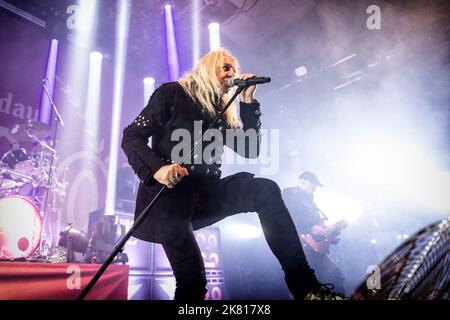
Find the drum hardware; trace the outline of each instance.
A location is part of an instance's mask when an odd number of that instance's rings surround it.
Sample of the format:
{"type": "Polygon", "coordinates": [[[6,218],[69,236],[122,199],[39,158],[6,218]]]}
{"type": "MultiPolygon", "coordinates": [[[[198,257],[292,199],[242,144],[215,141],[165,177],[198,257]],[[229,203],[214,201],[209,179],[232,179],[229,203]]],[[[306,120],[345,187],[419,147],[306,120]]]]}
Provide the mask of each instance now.
{"type": "Polygon", "coordinates": [[[5,153],[2,158],[2,162],[10,168],[13,169],[19,164],[29,160],[30,158],[25,149],[21,148],[16,148],[18,149],[13,149],[5,153]]]}
{"type": "Polygon", "coordinates": [[[47,138],[51,135],[51,131],[50,127],[46,124],[38,121],[28,120],[27,122],[19,124],[14,125],[11,131],[11,135],[15,138],[22,141],[30,142],[41,141],[47,138]]]}
{"type": "Polygon", "coordinates": [[[2,175],[7,174],[8,174],[13,178],[19,178],[22,180],[28,181],[32,181],[35,179],[31,176],[18,171],[13,170],[8,168],[2,167],[1,169],[0,167],[0,172],[2,175]]]}
{"type": "Polygon", "coordinates": [[[20,185],[20,183],[15,181],[16,180],[7,179],[0,176],[0,189],[5,190],[9,190],[14,188],[20,185]]]}
{"type": "MultiPolygon", "coordinates": [[[[32,255],[27,253],[26,258],[48,259],[49,253],[57,248],[52,236],[57,234],[56,230],[59,230],[59,218],[64,200],[66,187],[65,172],[62,177],[53,163],[57,156],[57,151],[54,146],[58,124],[64,126],[63,121],[53,100],[47,89],[47,79],[43,79],[43,88],[56,116],[56,125],[53,132],[53,146],[49,145],[45,140],[52,135],[52,128],[44,122],[31,120],[21,123],[15,124],[10,131],[0,129],[0,136],[5,136],[13,147],[1,158],[0,169],[0,177],[2,181],[0,185],[0,201],[16,197],[21,197],[22,201],[27,201],[40,211],[42,218],[39,235],[42,239],[32,255]],[[29,155],[25,149],[20,147],[19,141],[37,143],[29,155]]],[[[4,221],[0,219],[0,233],[2,230],[4,221]]]]}
{"type": "Polygon", "coordinates": [[[50,146],[44,139],[50,135],[50,127],[44,124],[34,121],[28,121],[23,124],[16,124],[11,131],[11,136],[21,141],[37,143],[30,154],[23,148],[16,145],[2,156],[0,166],[0,259],[30,259],[44,261],[55,258],[56,241],[55,237],[59,228],[59,216],[64,200],[67,183],[65,179],[65,173],[61,172],[52,164],[57,157],[57,151],[50,146]],[[33,236],[25,235],[19,239],[14,235],[22,231],[17,229],[20,225],[30,224],[31,222],[41,227],[33,231],[33,236]],[[11,210],[8,204],[19,201],[19,198],[23,208],[18,208],[20,220],[18,221],[12,218],[17,210],[11,210]],[[40,216],[39,224],[35,219],[29,210],[40,216]],[[7,210],[10,215],[4,215],[7,210]]]}
{"type": "Polygon", "coordinates": [[[43,155],[43,154],[47,155],[52,156],[57,154],[57,151],[51,147],[50,146],[45,140],[41,140],[37,145],[32,148],[32,154],[43,155]]]}
{"type": "MultiPolygon", "coordinates": [[[[34,257],[42,257],[48,253],[47,247],[53,247],[52,235],[56,234],[55,230],[59,227],[55,221],[50,221],[49,214],[58,219],[65,195],[66,183],[64,173],[62,182],[59,178],[59,172],[53,163],[57,156],[57,151],[53,148],[58,124],[65,125],[48,91],[46,78],[43,83],[43,89],[53,108],[57,121],[53,135],[53,147],[45,141],[52,133],[50,126],[40,121],[29,120],[23,123],[15,124],[9,132],[0,129],[0,134],[8,139],[13,148],[1,158],[0,169],[0,198],[1,204],[16,202],[21,198],[21,204],[29,202],[28,211],[36,213],[42,213],[41,226],[38,233],[40,238],[42,234],[43,241],[38,241],[38,247],[21,255],[29,259],[32,253],[34,257]],[[37,143],[29,155],[20,145],[18,141],[37,143]],[[31,205],[36,210],[31,210],[31,205]]],[[[0,232],[6,232],[13,227],[7,224],[13,215],[3,216],[3,207],[0,211],[0,232]]],[[[16,222],[17,226],[23,223],[27,225],[29,218],[23,217],[24,221],[16,222]]],[[[23,240],[19,249],[25,247],[25,240],[23,240]]],[[[25,213],[27,210],[18,210],[25,213]]],[[[34,236],[33,241],[38,237],[34,236]]]]}

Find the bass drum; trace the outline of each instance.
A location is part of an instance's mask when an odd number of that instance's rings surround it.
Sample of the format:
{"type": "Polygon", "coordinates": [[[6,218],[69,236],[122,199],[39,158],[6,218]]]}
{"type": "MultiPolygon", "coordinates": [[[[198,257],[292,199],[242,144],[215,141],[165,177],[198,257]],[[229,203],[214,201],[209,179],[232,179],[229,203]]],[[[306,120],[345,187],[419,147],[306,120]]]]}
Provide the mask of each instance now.
{"type": "Polygon", "coordinates": [[[42,232],[42,220],[38,208],[32,202],[25,198],[20,196],[11,196],[0,199],[0,259],[29,258],[39,245],[42,232]]]}

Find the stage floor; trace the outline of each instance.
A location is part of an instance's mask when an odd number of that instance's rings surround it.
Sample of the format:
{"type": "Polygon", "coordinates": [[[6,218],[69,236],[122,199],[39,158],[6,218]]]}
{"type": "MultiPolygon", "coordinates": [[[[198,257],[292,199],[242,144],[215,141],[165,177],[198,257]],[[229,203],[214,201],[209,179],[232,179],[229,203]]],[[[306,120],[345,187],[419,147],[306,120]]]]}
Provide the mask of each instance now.
{"type": "MultiPolygon", "coordinates": [[[[89,282],[95,274],[101,265],[97,264],[57,263],[17,262],[10,262],[4,261],[0,263],[0,300],[74,300],[78,297],[82,290],[89,282]]],[[[86,300],[127,300],[128,290],[129,265],[110,265],[94,286],[87,296],[86,300]]]]}

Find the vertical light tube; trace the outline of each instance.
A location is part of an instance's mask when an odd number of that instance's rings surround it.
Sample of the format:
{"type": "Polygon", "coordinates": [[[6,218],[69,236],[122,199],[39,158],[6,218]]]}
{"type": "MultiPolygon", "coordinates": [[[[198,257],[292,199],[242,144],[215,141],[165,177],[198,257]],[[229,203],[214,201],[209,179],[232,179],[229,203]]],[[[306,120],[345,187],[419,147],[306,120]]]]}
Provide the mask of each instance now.
{"type": "Polygon", "coordinates": [[[144,106],[148,103],[149,99],[154,91],[155,85],[155,79],[151,77],[147,77],[143,79],[144,91],[144,106]]]}
{"type": "Polygon", "coordinates": [[[192,36],[193,42],[192,47],[193,53],[192,51],[193,59],[192,64],[194,67],[200,58],[201,39],[200,18],[200,0],[192,0],[192,36]]]}
{"type": "MultiPolygon", "coordinates": [[[[89,62],[89,53],[91,49],[97,24],[98,0],[78,0],[79,12],[76,16],[74,28],[71,34],[68,35],[72,41],[68,55],[67,63],[71,66],[68,70],[69,74],[66,80],[72,91],[75,97],[73,98],[80,104],[75,107],[82,108],[81,96],[85,89],[85,87],[89,62]]],[[[70,126],[71,119],[69,117],[68,121],[70,126]]]]}
{"type": "Polygon", "coordinates": [[[87,93],[85,130],[84,131],[84,150],[92,150],[92,148],[96,148],[98,140],[99,115],[100,101],[102,63],[103,55],[99,52],[91,52],[90,57],[89,76],[87,93]]]}
{"type": "Polygon", "coordinates": [[[123,94],[124,75],[126,60],[126,51],[128,36],[129,18],[130,4],[129,0],[121,0],[117,3],[118,18],[116,22],[115,64],[113,98],[113,104],[111,130],[110,155],[109,159],[107,191],[106,200],[105,215],[113,215],[115,210],[116,185],[118,153],[119,149],[120,139],[119,135],[120,131],[120,122],[122,106],[123,94]]]}
{"type": "Polygon", "coordinates": [[[46,73],[42,83],[43,88],[42,89],[41,101],[39,113],[39,121],[47,124],[51,124],[52,110],[53,108],[49,99],[53,99],[54,86],[55,80],[57,60],[58,48],[58,40],[52,38],[50,45],[47,63],[46,73]]]}
{"type": "Polygon", "coordinates": [[[179,75],[179,65],[177,51],[176,41],[175,37],[174,24],[173,20],[172,7],[169,3],[164,6],[165,17],[166,35],[167,53],[169,72],[169,80],[174,81],[178,79],[179,75]]]}
{"type": "Polygon", "coordinates": [[[220,49],[221,45],[220,34],[220,25],[217,23],[213,22],[208,25],[209,33],[210,47],[210,51],[212,51],[220,49]]]}
{"type": "Polygon", "coordinates": [[[68,44],[68,51],[64,59],[64,65],[67,65],[66,74],[61,76],[62,86],[70,98],[70,106],[58,106],[64,120],[65,129],[57,131],[58,136],[58,140],[74,142],[70,144],[73,152],[77,150],[82,146],[83,141],[79,139],[74,140],[73,132],[79,128],[79,119],[73,116],[74,112],[85,113],[85,107],[84,94],[87,89],[87,83],[89,63],[89,55],[94,38],[93,36],[96,32],[96,28],[98,8],[98,0],[76,0],[67,9],[67,14],[75,17],[73,25],[70,25],[71,31],[68,35],[68,39],[71,40],[68,44]],[[76,11],[72,11],[75,7],[79,7],[76,11]]]}

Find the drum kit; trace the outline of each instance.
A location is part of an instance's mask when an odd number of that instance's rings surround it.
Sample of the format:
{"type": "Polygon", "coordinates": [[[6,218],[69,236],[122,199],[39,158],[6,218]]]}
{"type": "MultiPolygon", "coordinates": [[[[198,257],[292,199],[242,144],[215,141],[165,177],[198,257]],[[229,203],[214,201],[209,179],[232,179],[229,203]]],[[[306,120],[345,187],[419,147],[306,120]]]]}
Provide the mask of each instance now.
{"type": "Polygon", "coordinates": [[[50,126],[37,121],[29,120],[24,123],[14,125],[9,134],[14,141],[35,144],[29,151],[17,144],[2,156],[0,164],[0,259],[26,259],[35,256],[47,256],[53,244],[59,221],[60,213],[63,203],[67,184],[65,180],[65,172],[59,172],[55,165],[58,155],[56,151],[45,141],[51,134],[50,126]]]}

